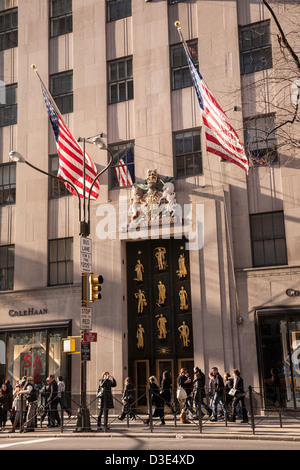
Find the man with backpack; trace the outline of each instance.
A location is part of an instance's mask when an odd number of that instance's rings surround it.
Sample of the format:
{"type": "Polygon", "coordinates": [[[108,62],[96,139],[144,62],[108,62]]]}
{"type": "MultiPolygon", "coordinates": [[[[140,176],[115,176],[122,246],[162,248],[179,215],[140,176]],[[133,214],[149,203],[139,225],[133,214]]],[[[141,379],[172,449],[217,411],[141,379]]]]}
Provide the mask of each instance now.
{"type": "Polygon", "coordinates": [[[23,432],[31,432],[35,430],[36,421],[37,405],[37,398],[38,398],[36,389],[34,385],[34,381],[32,376],[27,378],[27,382],[25,385],[23,390],[18,393],[23,394],[24,394],[26,398],[28,408],[27,411],[27,419],[26,428],[23,432]]]}

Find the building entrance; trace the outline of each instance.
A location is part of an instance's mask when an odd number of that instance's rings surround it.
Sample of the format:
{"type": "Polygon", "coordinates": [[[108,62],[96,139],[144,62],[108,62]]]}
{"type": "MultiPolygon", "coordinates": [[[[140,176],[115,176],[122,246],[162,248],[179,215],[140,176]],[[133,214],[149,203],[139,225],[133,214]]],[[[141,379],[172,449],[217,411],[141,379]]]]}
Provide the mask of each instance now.
{"type": "Polygon", "coordinates": [[[164,371],[168,371],[171,376],[174,389],[176,389],[176,379],[182,366],[187,365],[189,372],[193,375],[193,345],[192,306],[190,282],[189,252],[185,249],[186,239],[178,240],[171,239],[169,240],[155,240],[127,243],[127,288],[128,310],[128,338],[129,374],[134,380],[139,407],[147,407],[147,390],[150,376],[155,375],[160,383],[164,371]]]}
{"type": "Polygon", "coordinates": [[[257,320],[259,352],[261,374],[264,391],[265,405],[267,408],[275,406],[279,404],[286,408],[300,408],[300,312],[290,312],[280,308],[276,313],[274,311],[262,310],[257,312],[257,320]]]}

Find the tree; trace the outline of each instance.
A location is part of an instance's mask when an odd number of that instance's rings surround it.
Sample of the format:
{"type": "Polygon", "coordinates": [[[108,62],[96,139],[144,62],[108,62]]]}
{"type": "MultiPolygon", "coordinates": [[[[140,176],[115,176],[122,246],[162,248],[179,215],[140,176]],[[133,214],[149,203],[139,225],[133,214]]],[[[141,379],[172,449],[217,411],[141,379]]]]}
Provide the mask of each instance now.
{"type": "MultiPolygon", "coordinates": [[[[242,78],[242,92],[247,118],[244,125],[246,145],[251,160],[254,164],[271,164],[277,161],[278,151],[287,157],[281,160],[281,164],[294,157],[300,147],[300,117],[299,112],[300,90],[300,54],[299,49],[300,21],[300,13],[299,2],[291,0],[288,4],[281,1],[272,2],[274,6],[266,0],[261,0],[271,16],[271,24],[272,36],[269,41],[272,46],[272,54],[261,55],[260,60],[261,67],[256,74],[245,74],[242,78]],[[274,34],[274,24],[276,29],[274,34]]],[[[266,34],[265,29],[260,31],[258,25],[253,25],[252,36],[257,38],[261,34],[266,34]]],[[[265,45],[265,36],[260,42],[265,45]]]]}

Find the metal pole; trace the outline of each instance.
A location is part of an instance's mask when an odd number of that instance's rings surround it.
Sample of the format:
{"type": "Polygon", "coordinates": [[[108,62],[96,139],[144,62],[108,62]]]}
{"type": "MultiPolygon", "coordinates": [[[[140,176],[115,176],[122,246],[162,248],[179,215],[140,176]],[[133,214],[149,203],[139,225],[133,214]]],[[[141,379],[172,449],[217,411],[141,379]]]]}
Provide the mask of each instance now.
{"type": "Polygon", "coordinates": [[[254,412],[253,401],[252,388],[253,387],[249,386],[249,399],[251,423],[252,431],[254,435],[255,433],[255,429],[254,412]]]}

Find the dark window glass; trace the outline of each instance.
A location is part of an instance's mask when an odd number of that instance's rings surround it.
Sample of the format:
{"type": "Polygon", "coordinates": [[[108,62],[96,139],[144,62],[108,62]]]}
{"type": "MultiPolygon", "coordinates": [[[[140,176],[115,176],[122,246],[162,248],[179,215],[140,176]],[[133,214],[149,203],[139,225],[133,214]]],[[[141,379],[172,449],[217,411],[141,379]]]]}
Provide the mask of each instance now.
{"type": "Polygon", "coordinates": [[[250,215],[250,224],[252,248],[253,266],[258,267],[280,265],[287,265],[287,257],[284,222],[284,215],[282,211],[277,212],[254,214],[250,215]]]}
{"type": "Polygon", "coordinates": [[[246,74],[272,68],[272,52],[270,32],[270,22],[268,21],[257,23],[240,28],[240,41],[241,63],[241,70],[242,74],[246,74]]]}
{"type": "MultiPolygon", "coordinates": [[[[49,197],[52,198],[60,198],[66,196],[71,195],[70,191],[68,191],[68,190],[63,182],[55,178],[50,178],[50,192],[49,197]]],[[[57,176],[58,171],[59,167],[59,159],[58,155],[51,155],[49,158],[49,173],[53,175],[57,176]]]]}
{"type": "Polygon", "coordinates": [[[132,61],[132,57],[128,57],[112,61],[108,63],[108,92],[109,104],[112,104],[129,100],[133,99],[133,76],[132,61]]]}
{"type": "Polygon", "coordinates": [[[55,102],[61,114],[72,113],[73,111],[73,71],[69,71],[50,76],[50,91],[55,102]]]}
{"type": "MultiPolygon", "coordinates": [[[[192,80],[187,61],[185,52],[182,43],[170,47],[172,48],[170,50],[171,70],[172,90],[175,90],[183,88],[192,86],[192,80]]],[[[190,52],[191,56],[196,67],[198,68],[198,45],[197,40],[187,42],[190,52]]]]}
{"type": "Polygon", "coordinates": [[[107,21],[110,22],[118,20],[126,17],[131,16],[131,0],[107,0],[107,21]]]}
{"type": "Polygon", "coordinates": [[[0,51],[3,50],[14,48],[18,46],[18,11],[17,7],[12,9],[6,10],[0,13],[0,51]]]}
{"type": "Polygon", "coordinates": [[[275,117],[274,113],[269,115],[264,115],[258,116],[245,120],[244,124],[246,149],[248,153],[249,159],[253,166],[260,165],[273,164],[278,161],[277,144],[275,130],[275,117]]]}
{"type": "Polygon", "coordinates": [[[17,84],[6,85],[2,82],[0,89],[0,127],[3,127],[16,124],[17,122],[17,84]]]}
{"type": "Polygon", "coordinates": [[[14,284],[14,256],[15,250],[14,245],[8,245],[4,246],[0,246],[0,291],[7,290],[13,290],[14,284]]]}
{"type": "Polygon", "coordinates": [[[48,262],[49,272],[49,285],[72,284],[73,282],[73,238],[63,238],[61,239],[49,240],[48,262]]]}
{"type": "Polygon", "coordinates": [[[124,187],[130,186],[134,184],[135,180],[134,161],[134,146],[133,142],[128,142],[109,146],[114,156],[113,162],[110,170],[111,178],[111,188],[124,187]]]}
{"type": "Polygon", "coordinates": [[[50,36],[53,37],[65,34],[72,32],[72,0],[50,0],[50,36]]]}
{"type": "Polygon", "coordinates": [[[14,204],[16,195],[16,163],[7,163],[9,164],[0,165],[0,205],[14,204]]]}
{"type": "Polygon", "coordinates": [[[202,174],[202,162],[201,139],[201,129],[195,129],[195,130],[180,132],[174,134],[174,143],[175,165],[176,178],[187,177],[202,174]]]}

